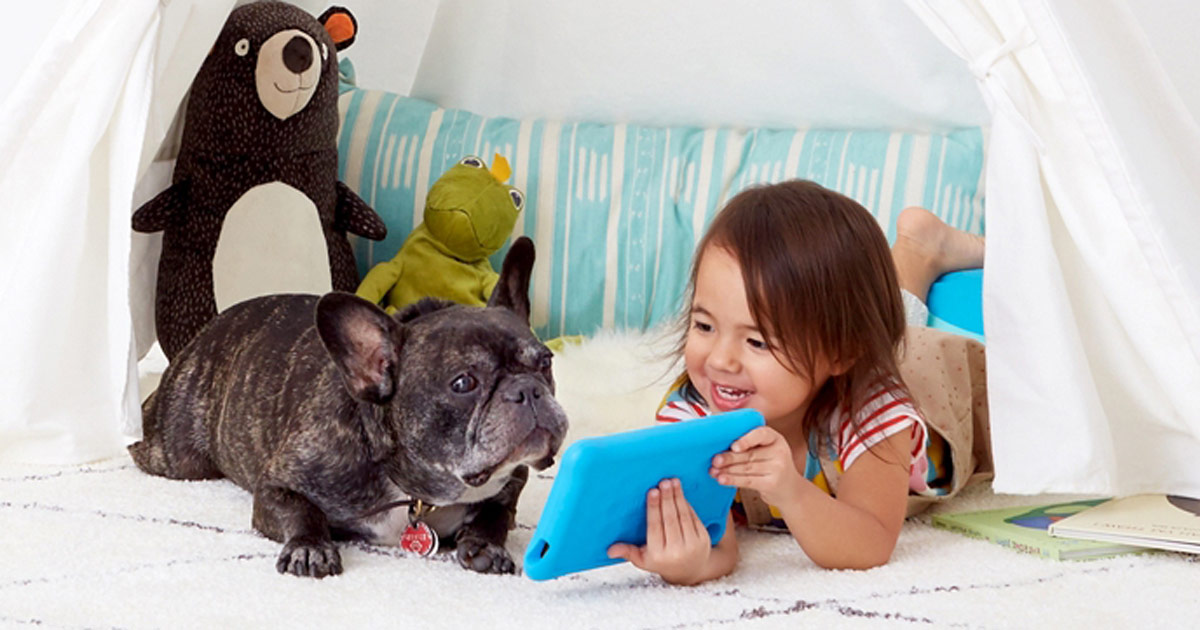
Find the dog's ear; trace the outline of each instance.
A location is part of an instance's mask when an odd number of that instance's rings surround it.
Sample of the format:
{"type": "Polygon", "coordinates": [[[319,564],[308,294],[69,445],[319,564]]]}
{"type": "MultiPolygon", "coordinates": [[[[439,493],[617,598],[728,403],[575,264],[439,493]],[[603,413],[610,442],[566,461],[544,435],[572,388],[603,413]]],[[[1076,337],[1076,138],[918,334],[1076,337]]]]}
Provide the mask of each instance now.
{"type": "Polygon", "coordinates": [[[535,257],[535,252],[532,240],[523,236],[513,242],[504,260],[498,281],[487,305],[510,309],[528,323],[530,315],[530,305],[528,293],[531,273],[535,257]]]}
{"type": "Polygon", "coordinates": [[[357,400],[379,404],[387,403],[395,393],[402,331],[397,323],[377,306],[350,293],[332,292],[319,299],[316,308],[317,330],[324,345],[339,369],[349,393],[357,400]]]}

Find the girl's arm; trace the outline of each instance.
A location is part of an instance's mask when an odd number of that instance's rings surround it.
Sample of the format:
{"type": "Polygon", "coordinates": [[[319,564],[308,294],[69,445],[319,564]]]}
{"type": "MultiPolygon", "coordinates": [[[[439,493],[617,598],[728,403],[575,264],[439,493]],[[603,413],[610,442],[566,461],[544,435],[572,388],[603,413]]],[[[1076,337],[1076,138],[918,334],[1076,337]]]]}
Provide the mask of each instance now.
{"type": "Polygon", "coordinates": [[[867,568],[886,564],[894,548],[906,513],[909,473],[905,457],[909,453],[911,438],[906,430],[892,436],[874,446],[840,476],[837,498],[828,495],[804,478],[796,468],[790,447],[781,434],[767,427],[760,427],[738,440],[728,452],[715,456],[713,474],[720,483],[758,490],[764,500],[779,510],[792,535],[815,563],[826,568],[867,568]]]}
{"type": "Polygon", "coordinates": [[[624,543],[614,544],[607,553],[611,558],[625,558],[640,569],[659,574],[667,582],[679,585],[694,585],[724,576],[732,572],[738,562],[739,556],[732,516],[728,516],[723,538],[714,547],[706,529],[685,498],[678,479],[667,479],[647,493],[647,544],[641,547],[624,543]]]}

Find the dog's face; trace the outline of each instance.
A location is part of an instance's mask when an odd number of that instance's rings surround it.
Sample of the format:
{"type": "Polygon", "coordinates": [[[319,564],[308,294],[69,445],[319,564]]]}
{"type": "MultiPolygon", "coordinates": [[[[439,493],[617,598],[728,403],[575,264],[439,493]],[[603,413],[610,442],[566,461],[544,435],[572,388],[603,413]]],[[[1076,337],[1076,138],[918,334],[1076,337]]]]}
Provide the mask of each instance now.
{"type": "Polygon", "coordinates": [[[511,247],[488,307],[483,309],[430,300],[421,301],[390,318],[377,307],[347,294],[331,294],[321,299],[317,309],[318,329],[352,397],[381,406],[382,440],[395,442],[389,465],[393,480],[407,493],[435,505],[478,502],[500,491],[514,468],[527,464],[541,470],[552,463],[566,433],[566,417],[554,396],[550,351],[530,332],[528,286],[533,257],[532,245],[523,238],[511,247]]]}

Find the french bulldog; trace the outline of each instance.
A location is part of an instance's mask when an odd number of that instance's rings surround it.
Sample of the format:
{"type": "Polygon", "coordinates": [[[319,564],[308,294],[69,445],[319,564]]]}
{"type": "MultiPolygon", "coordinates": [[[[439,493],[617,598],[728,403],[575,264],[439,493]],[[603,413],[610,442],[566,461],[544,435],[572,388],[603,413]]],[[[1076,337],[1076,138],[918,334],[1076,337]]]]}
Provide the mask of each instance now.
{"type": "Polygon", "coordinates": [[[284,545],[275,566],[279,572],[318,578],[342,572],[341,557],[333,540],[355,539],[396,546],[403,531],[415,526],[414,505],[432,506],[428,514],[415,516],[455,550],[460,565],[482,573],[513,573],[516,565],[504,545],[529,468],[550,467],[565,435],[568,420],[555,398],[550,352],[530,331],[528,285],[535,252],[531,240],[523,237],[512,244],[487,307],[479,308],[426,298],[390,317],[378,306],[348,293],[264,296],[239,303],[214,318],[170,363],[157,390],[143,404],[144,439],[128,447],[137,466],[148,473],[176,479],[228,478],[253,494],[252,527],[284,545]]]}

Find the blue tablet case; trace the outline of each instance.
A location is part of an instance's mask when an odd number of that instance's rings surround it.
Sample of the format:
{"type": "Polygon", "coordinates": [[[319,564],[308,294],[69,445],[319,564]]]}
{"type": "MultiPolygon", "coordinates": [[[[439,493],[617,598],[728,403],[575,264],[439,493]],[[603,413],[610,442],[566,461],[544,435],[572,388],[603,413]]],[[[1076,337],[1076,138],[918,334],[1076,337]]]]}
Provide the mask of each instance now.
{"type": "Polygon", "coordinates": [[[679,478],[685,496],[715,542],[722,539],[736,488],[719,485],[709,474],[712,458],[749,431],[765,423],[760,413],[749,408],[692,420],[579,440],[566,449],[537,527],[524,557],[524,573],[534,580],[544,580],[625,561],[607,557],[608,546],[618,542],[645,545],[646,520],[645,511],[646,492],[665,478],[679,478]]]}

